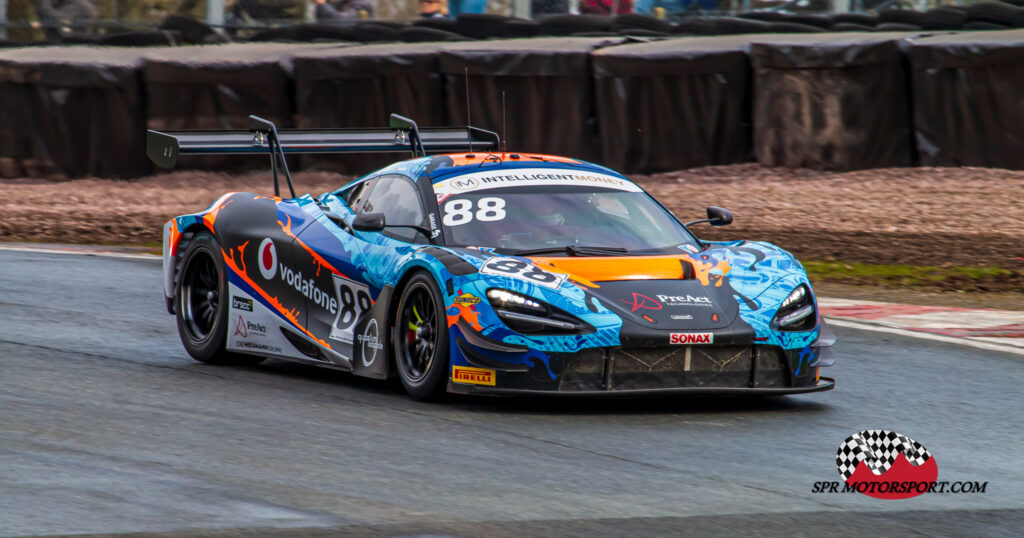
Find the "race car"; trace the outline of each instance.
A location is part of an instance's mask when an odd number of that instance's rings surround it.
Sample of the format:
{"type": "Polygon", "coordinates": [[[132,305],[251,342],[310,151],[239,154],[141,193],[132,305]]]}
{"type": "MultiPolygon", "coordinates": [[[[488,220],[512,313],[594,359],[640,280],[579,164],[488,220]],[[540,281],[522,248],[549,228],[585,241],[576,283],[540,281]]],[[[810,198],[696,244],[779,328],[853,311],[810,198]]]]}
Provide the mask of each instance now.
{"type": "Polygon", "coordinates": [[[835,381],[820,376],[820,367],[831,365],[834,337],[822,319],[805,270],[790,253],[765,242],[700,240],[688,228],[697,224],[727,225],[733,218],[725,208],[708,207],[706,219],[683,223],[633,181],[608,168],[570,158],[505,151],[496,133],[474,128],[419,129],[415,122],[393,114],[388,129],[277,131],[272,123],[251,116],[249,131],[148,132],[147,153],[156,164],[169,168],[185,155],[239,153],[271,155],[275,196],[243,192],[225,194],[204,211],[167,221],[163,236],[164,293],[187,353],[205,363],[255,364],[269,357],[315,364],[381,380],[396,376],[414,398],[434,398],[447,392],[477,394],[610,395],[686,392],[758,394],[789,394],[832,389],[835,381]],[[414,158],[395,163],[319,196],[295,195],[285,154],[411,151],[414,158]],[[286,177],[291,197],[280,196],[278,171],[286,177]]]}

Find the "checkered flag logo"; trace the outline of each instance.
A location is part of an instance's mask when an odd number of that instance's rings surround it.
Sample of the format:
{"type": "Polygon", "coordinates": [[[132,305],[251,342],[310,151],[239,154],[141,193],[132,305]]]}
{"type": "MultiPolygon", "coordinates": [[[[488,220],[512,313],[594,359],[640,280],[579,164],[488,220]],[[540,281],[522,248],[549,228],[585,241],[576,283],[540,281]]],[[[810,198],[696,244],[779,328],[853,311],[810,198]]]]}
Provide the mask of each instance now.
{"type": "Polygon", "coordinates": [[[899,433],[883,430],[865,430],[849,437],[840,446],[837,452],[836,464],[841,475],[847,480],[851,477],[861,461],[865,462],[874,475],[881,475],[890,469],[899,454],[903,453],[910,463],[915,466],[921,466],[930,459],[931,455],[924,446],[910,438],[899,433]]]}

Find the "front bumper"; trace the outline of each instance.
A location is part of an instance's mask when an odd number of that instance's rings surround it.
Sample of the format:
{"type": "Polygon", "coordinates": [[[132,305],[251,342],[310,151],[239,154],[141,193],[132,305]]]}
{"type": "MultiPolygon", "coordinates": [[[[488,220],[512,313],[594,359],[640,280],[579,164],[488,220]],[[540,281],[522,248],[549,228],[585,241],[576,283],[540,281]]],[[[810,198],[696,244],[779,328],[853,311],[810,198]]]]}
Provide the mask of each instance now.
{"type": "Polygon", "coordinates": [[[448,382],[448,392],[462,394],[505,396],[546,396],[569,397],[616,397],[672,395],[683,394],[700,395],[765,396],[795,394],[825,391],[833,389],[836,382],[832,378],[821,377],[812,385],[797,387],[762,388],[726,387],[686,387],[616,390],[597,390],[567,391],[490,387],[448,382]]]}
{"type": "Polygon", "coordinates": [[[567,395],[594,396],[671,394],[675,393],[772,395],[801,393],[831,390],[835,380],[819,377],[819,349],[785,350],[777,346],[749,345],[696,345],[684,346],[588,348],[575,353],[555,354],[549,357],[546,368],[539,360],[529,366],[522,364],[514,369],[499,369],[494,361],[477,365],[474,354],[465,354],[471,366],[490,373],[487,378],[489,384],[463,383],[450,378],[448,388],[450,392],[467,394],[524,395],[567,395]]]}

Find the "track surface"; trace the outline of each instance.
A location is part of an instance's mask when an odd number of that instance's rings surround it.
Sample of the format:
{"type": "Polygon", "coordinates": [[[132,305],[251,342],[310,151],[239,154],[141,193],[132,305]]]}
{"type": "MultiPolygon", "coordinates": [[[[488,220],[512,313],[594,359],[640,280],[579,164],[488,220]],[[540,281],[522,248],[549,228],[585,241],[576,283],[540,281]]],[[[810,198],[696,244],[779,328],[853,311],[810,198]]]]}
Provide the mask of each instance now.
{"type": "Polygon", "coordinates": [[[211,367],[188,359],[162,303],[159,262],[17,252],[0,252],[0,535],[32,534],[162,532],[168,535],[261,536],[271,531],[290,536],[324,536],[341,531],[362,535],[581,535],[694,534],[816,536],[837,533],[1018,536],[1024,525],[1023,361],[1009,355],[861,331],[839,330],[836,391],[775,399],[541,400],[459,399],[435,405],[411,401],[392,384],[276,361],[252,368],[211,367]],[[926,445],[938,461],[939,480],[989,481],[985,495],[927,495],[904,501],[881,501],[857,494],[810,494],[813,482],[839,480],[834,463],[836,447],[850,434],[870,427],[897,430],[926,445]]]}

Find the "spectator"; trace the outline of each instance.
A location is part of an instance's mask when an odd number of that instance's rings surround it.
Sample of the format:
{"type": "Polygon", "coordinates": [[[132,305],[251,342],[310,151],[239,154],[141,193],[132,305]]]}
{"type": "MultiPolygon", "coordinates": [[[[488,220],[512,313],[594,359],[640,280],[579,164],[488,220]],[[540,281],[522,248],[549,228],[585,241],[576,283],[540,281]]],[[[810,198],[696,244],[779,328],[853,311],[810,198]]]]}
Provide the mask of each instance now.
{"type": "Polygon", "coordinates": [[[69,23],[73,31],[81,33],[97,16],[97,11],[91,0],[36,0],[36,10],[37,16],[44,30],[47,40],[60,40],[61,27],[69,23]]]}
{"type": "Polygon", "coordinates": [[[443,0],[418,0],[420,11],[420,18],[447,18],[447,9],[443,0]]]}
{"type": "Polygon", "coordinates": [[[339,19],[368,19],[373,17],[373,7],[369,0],[339,0],[332,5],[327,3],[327,0],[316,0],[316,20],[339,19]]]}
{"type": "Polygon", "coordinates": [[[464,13],[480,14],[485,12],[487,7],[487,0],[450,0],[448,12],[451,17],[457,17],[459,14],[464,13]]]}
{"type": "Polygon", "coordinates": [[[581,14],[608,15],[628,13],[632,13],[633,9],[633,0],[580,0],[579,7],[581,14]]]}

